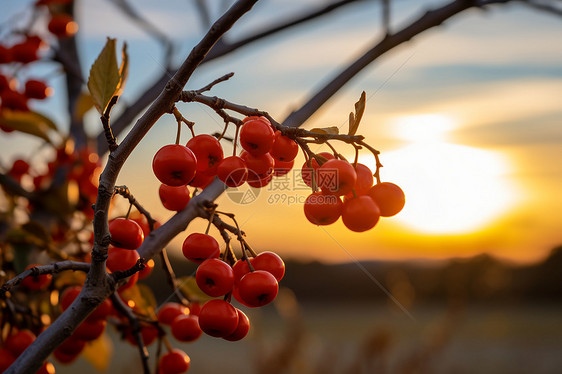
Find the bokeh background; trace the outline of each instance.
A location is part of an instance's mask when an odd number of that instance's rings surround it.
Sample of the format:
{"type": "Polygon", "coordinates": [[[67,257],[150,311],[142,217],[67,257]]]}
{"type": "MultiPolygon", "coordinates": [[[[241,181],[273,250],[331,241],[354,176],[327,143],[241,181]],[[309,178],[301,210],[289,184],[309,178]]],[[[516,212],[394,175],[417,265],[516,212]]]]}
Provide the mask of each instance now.
{"type": "MultiPolygon", "coordinates": [[[[301,206],[308,193],[295,173],[274,182],[251,201],[241,205],[226,194],[217,199],[222,210],[235,212],[254,249],[275,251],[287,260],[287,275],[277,304],[260,311],[248,311],[254,324],[248,340],[234,344],[207,338],[183,348],[191,355],[194,373],[246,372],[337,373],[384,372],[481,373],[555,373],[562,369],[562,328],[560,322],[562,284],[562,228],[562,84],[562,18],[554,14],[515,4],[467,11],[390,52],[360,73],[305,124],[305,128],[337,126],[346,132],[348,115],[363,90],[368,102],[359,132],[381,153],[381,179],[399,184],[406,193],[406,207],[398,216],[384,219],[371,231],[359,234],[348,231],[341,222],[321,228],[307,222],[301,206]]],[[[232,79],[213,88],[212,95],[267,111],[279,122],[349,63],[383,36],[380,1],[361,1],[311,22],[264,39],[201,67],[186,88],[195,90],[227,72],[236,72],[232,79]]],[[[121,101],[130,103],[164,68],[162,47],[109,1],[77,1],[80,50],[85,75],[109,36],[127,42],[130,60],[129,79],[121,101]]],[[[161,205],[157,195],[158,183],[150,167],[154,152],[175,139],[176,126],[173,116],[162,117],[127,161],[117,183],[127,185],[146,208],[162,221],[171,216],[161,205]]],[[[176,0],[162,1],[137,0],[134,6],[176,44],[178,64],[206,30],[193,1],[176,0]]],[[[233,40],[324,3],[320,1],[263,0],[226,35],[233,40]]],[[[36,170],[47,167],[36,142],[23,135],[0,135],[1,163],[32,155],[36,170]]],[[[441,1],[393,0],[391,30],[396,30],[441,1]]],[[[196,122],[195,133],[222,131],[222,120],[206,107],[186,103],[178,107],[187,119],[196,122]]],[[[116,343],[109,372],[120,373],[138,366],[135,348],[116,343]]],[[[177,256],[185,235],[204,228],[206,222],[195,222],[169,246],[179,274],[190,274],[194,269],[177,256]]],[[[37,107],[62,124],[67,123],[64,96],[55,96],[37,107]]],[[[47,63],[34,67],[36,76],[47,78],[57,91],[63,92],[63,75],[47,63]]],[[[2,1],[1,22],[17,22],[23,2],[2,1]]],[[[149,281],[162,303],[170,293],[158,271],[149,281]]],[[[95,136],[101,128],[96,111],[87,114],[87,132],[95,136]]],[[[210,1],[213,20],[230,1],[210,1]]],[[[95,370],[81,358],[68,372],[95,370]]],[[[359,161],[374,167],[374,159],[365,152],[359,161]]],[[[337,150],[351,158],[354,149],[343,145],[337,150]]],[[[117,205],[114,214],[124,213],[128,207],[117,205]]],[[[294,165],[305,162],[301,154],[294,165]]]]}

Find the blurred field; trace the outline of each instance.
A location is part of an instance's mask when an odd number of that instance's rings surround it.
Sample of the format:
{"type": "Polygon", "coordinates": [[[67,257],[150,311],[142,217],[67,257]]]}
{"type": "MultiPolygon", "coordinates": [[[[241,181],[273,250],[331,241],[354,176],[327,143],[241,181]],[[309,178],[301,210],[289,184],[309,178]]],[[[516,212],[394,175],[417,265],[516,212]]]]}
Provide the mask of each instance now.
{"type": "MultiPolygon", "coordinates": [[[[356,304],[327,300],[322,304],[303,304],[296,309],[290,295],[281,298],[281,308],[268,307],[262,310],[248,310],[253,323],[250,337],[244,341],[233,343],[204,336],[198,342],[181,345],[192,358],[191,373],[324,373],[562,373],[562,305],[430,305],[413,307],[410,311],[414,321],[392,304],[356,304]]],[[[108,373],[126,373],[141,372],[137,350],[132,346],[120,343],[116,346],[108,373]]],[[[75,364],[68,366],[57,365],[57,373],[97,373],[81,357],[75,364]]]]}

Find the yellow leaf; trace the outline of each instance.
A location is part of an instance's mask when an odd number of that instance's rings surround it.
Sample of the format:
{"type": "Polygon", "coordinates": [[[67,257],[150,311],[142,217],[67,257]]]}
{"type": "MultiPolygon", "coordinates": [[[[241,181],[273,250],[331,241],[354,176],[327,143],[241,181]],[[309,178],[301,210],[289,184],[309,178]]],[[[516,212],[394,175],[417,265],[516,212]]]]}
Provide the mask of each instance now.
{"type": "Polygon", "coordinates": [[[89,93],[83,92],[82,92],[78,98],[74,114],[74,116],[76,120],[80,120],[94,105],[94,103],[92,97],[89,93]]]}
{"type": "Polygon", "coordinates": [[[153,293],[150,288],[143,284],[137,283],[132,287],[125,290],[121,293],[121,296],[131,308],[134,308],[135,312],[143,315],[147,317],[151,318],[155,317],[155,310],[157,303],[153,293]]]}
{"type": "Polygon", "coordinates": [[[108,369],[110,362],[111,357],[113,354],[113,344],[110,338],[104,333],[97,339],[87,344],[82,353],[83,357],[99,372],[104,372],[108,369]]]}
{"type": "Polygon", "coordinates": [[[179,287],[183,294],[186,295],[188,299],[192,301],[205,302],[213,298],[203,292],[198,286],[196,282],[195,277],[191,276],[185,276],[187,277],[177,278],[177,287],[179,287]]]}
{"type": "Polygon", "coordinates": [[[87,85],[95,106],[99,113],[103,114],[112,97],[117,93],[120,80],[120,74],[117,66],[116,47],[116,40],[108,38],[104,47],[90,69],[90,73],[87,85]]]}
{"type": "Polygon", "coordinates": [[[41,138],[50,143],[51,141],[48,135],[49,130],[56,130],[56,126],[53,121],[41,114],[31,111],[26,112],[18,111],[13,111],[5,108],[0,115],[0,122],[3,126],[41,138]]]}
{"type": "Polygon", "coordinates": [[[355,104],[355,114],[350,113],[349,122],[349,128],[348,135],[355,135],[357,131],[362,117],[365,109],[366,101],[366,94],[364,90],[361,95],[359,100],[355,104]]]}
{"type": "Polygon", "coordinates": [[[339,130],[338,127],[334,126],[329,127],[319,128],[314,128],[309,131],[320,134],[335,135],[339,134],[339,130]]]}

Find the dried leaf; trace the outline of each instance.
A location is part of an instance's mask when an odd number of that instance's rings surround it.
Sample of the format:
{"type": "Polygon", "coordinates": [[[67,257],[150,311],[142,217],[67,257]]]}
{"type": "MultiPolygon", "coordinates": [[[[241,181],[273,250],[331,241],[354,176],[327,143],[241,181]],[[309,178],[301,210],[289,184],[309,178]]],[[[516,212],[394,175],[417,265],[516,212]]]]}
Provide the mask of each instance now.
{"type": "Polygon", "coordinates": [[[349,128],[348,135],[354,136],[358,129],[361,120],[364,113],[366,102],[366,95],[365,91],[363,91],[359,100],[355,104],[355,114],[350,113],[349,122],[349,128]]]}
{"type": "Polygon", "coordinates": [[[74,116],[76,120],[80,120],[94,105],[93,99],[91,95],[90,94],[86,92],[82,92],[78,98],[75,111],[74,116]]]}
{"type": "Polygon", "coordinates": [[[309,131],[320,134],[337,135],[339,134],[339,130],[338,127],[334,126],[329,127],[319,128],[314,128],[309,131]]]}
{"type": "Polygon", "coordinates": [[[104,47],[91,67],[88,82],[88,88],[93,100],[95,106],[99,113],[103,114],[112,97],[117,93],[121,79],[120,72],[117,66],[116,47],[116,40],[108,38],[104,47]]]}
{"type": "Polygon", "coordinates": [[[25,133],[36,136],[50,143],[52,143],[48,135],[49,130],[56,130],[57,128],[54,122],[47,117],[39,113],[31,111],[26,112],[18,111],[13,111],[5,108],[0,115],[0,122],[3,126],[25,133]]]}

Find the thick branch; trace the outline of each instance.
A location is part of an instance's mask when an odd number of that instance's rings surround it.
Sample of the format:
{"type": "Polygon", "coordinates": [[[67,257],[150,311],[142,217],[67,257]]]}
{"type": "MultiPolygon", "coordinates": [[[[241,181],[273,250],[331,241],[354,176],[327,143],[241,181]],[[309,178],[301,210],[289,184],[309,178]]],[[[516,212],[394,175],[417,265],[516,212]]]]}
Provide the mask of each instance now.
{"type": "MultiPolygon", "coordinates": [[[[240,0],[233,5],[211,28],[203,38],[193,49],[173,78],[167,83],[166,88],[152,104],[125,138],[116,151],[110,154],[107,164],[100,178],[94,218],[94,243],[91,268],[82,291],[72,304],[47,330],[40,334],[33,344],[23,353],[5,373],[8,374],[36,372],[49,354],[69,336],[74,330],[98,305],[115,291],[115,282],[108,276],[105,266],[109,242],[108,211],[117,177],[122,166],[130,154],[159,118],[173,106],[190,77],[212,47],[236,21],[253,7],[257,0],[240,0]]],[[[179,213],[159,229],[152,232],[145,241],[139,250],[141,257],[150,258],[160,251],[173,237],[170,233],[179,234],[178,227],[184,226],[195,217],[196,207],[205,197],[215,199],[226,187],[219,181],[215,181],[210,187],[192,201],[184,211],[179,213]]]]}
{"type": "Polygon", "coordinates": [[[406,42],[423,32],[429,29],[440,25],[450,18],[470,8],[485,5],[496,3],[505,3],[511,0],[491,0],[481,4],[474,0],[455,0],[448,4],[434,10],[428,11],[419,18],[409,24],[401,30],[395,33],[387,35],[364,54],[352,63],[335,77],[315,94],[299,109],[291,113],[283,122],[284,125],[291,127],[299,127],[307,120],[338,91],[349,81],[370,64],[385,53],[406,42]]]}

